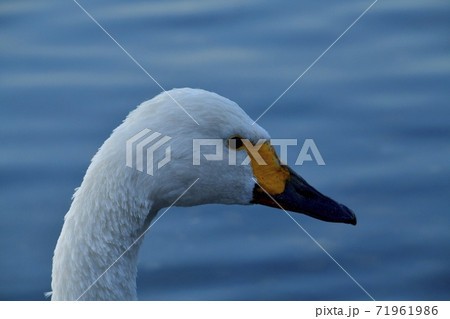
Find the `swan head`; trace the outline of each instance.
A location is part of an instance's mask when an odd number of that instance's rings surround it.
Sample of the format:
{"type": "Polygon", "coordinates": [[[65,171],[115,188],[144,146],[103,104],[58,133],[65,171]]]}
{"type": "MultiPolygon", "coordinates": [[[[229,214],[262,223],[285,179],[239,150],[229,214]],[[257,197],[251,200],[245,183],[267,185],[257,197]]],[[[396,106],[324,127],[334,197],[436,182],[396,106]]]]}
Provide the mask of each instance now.
{"type": "MultiPolygon", "coordinates": [[[[127,117],[123,124],[116,129],[110,139],[114,140],[115,154],[120,153],[120,160],[117,164],[121,166],[129,182],[134,183],[142,195],[152,199],[154,205],[158,208],[168,207],[175,202],[175,206],[191,206],[211,203],[248,205],[259,204],[304,214],[326,221],[356,224],[355,214],[348,208],[325,196],[316,190],[290,168],[282,163],[270,143],[270,135],[250,118],[237,104],[217,94],[199,89],[183,88],[164,92],[152,99],[143,103],[127,117]],[[125,158],[130,154],[125,154],[126,144],[141,132],[158,135],[149,145],[165,137],[164,143],[158,148],[149,152],[144,151],[143,166],[151,160],[156,169],[150,174],[137,170],[133,167],[125,167],[125,158]],[[185,196],[178,197],[196,180],[185,196]],[[160,163],[165,164],[157,168],[160,163]]],[[[146,138],[141,133],[142,137],[130,146],[133,153],[137,154],[136,149],[143,147],[137,145],[146,138]]],[[[112,147],[104,144],[103,148],[112,147]]]]}

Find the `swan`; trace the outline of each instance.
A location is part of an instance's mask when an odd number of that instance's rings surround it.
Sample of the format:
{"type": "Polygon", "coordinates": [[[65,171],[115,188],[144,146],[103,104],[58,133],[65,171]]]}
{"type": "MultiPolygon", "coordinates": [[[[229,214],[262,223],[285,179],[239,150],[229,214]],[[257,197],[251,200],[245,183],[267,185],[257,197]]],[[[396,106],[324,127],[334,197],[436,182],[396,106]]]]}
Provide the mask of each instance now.
{"type": "MultiPolygon", "coordinates": [[[[326,221],[356,224],[355,214],[348,208],[321,194],[290,168],[281,162],[269,141],[270,135],[256,123],[234,102],[217,94],[199,89],[182,88],[164,92],[138,106],[112,133],[92,159],[80,187],[75,190],[70,208],[65,216],[63,226],[54,251],[52,274],[52,300],[137,300],[136,283],[138,254],[143,234],[159,211],[172,206],[191,206],[211,203],[248,205],[260,204],[302,213],[326,221]],[[150,175],[126,165],[126,145],[128,140],[144,130],[150,130],[171,138],[165,145],[170,147],[170,161],[150,175]],[[224,160],[206,160],[202,156],[200,165],[193,165],[193,139],[220,139],[226,142],[218,150],[222,152],[224,160]],[[264,140],[256,153],[252,154],[250,147],[264,140]],[[230,165],[228,158],[235,155],[236,165],[230,165]],[[247,159],[250,158],[249,165],[239,165],[247,159]],[[257,158],[258,154],[265,160],[262,164],[257,158]],[[189,118],[185,112],[195,118],[196,122],[189,118]]],[[[165,158],[164,146],[158,154],[155,150],[153,161],[158,162],[165,158]]]]}

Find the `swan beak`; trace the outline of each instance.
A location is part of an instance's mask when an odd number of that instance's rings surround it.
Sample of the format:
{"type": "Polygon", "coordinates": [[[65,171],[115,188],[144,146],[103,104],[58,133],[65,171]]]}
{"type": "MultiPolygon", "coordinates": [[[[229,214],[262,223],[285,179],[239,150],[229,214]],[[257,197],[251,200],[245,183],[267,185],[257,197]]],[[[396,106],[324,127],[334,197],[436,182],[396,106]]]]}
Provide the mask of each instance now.
{"type": "Polygon", "coordinates": [[[263,190],[259,183],[255,184],[252,203],[264,205],[299,213],[302,213],[317,219],[325,221],[351,224],[356,225],[357,221],[354,212],[347,207],[322,194],[310,185],[301,177],[297,173],[287,166],[284,166],[289,173],[289,177],[285,181],[285,186],[283,191],[278,194],[270,194],[267,190],[263,190]]]}

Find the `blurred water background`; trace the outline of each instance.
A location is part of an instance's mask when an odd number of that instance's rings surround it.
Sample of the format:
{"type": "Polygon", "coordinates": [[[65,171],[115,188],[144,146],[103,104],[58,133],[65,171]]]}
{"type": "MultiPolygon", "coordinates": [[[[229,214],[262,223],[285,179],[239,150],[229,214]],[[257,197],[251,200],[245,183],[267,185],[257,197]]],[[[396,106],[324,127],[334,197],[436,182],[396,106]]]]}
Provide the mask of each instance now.
{"type": "MultiPolygon", "coordinates": [[[[359,219],[356,227],[321,222],[302,215],[294,216],[376,300],[450,299],[449,203],[450,185],[450,118],[449,95],[450,73],[450,1],[381,0],[258,122],[276,138],[313,138],[326,163],[326,167],[309,162],[294,168],[317,189],[354,209],[359,219]]],[[[71,1],[40,1],[2,0],[0,10],[0,300],[44,300],[44,292],[50,290],[52,253],[75,187],[79,185],[92,156],[111,132],[135,106],[162,91],[71,1]]],[[[236,1],[81,1],[82,5],[167,89],[186,86],[211,90],[236,101],[254,120],[366,9],[372,1],[236,1]]],[[[261,206],[232,206],[210,205],[188,208],[172,208],[147,235],[139,261],[138,294],[141,300],[369,300],[368,296],[281,211],[261,206]]],[[[288,162],[293,165],[301,146],[290,149],[288,162]]]]}

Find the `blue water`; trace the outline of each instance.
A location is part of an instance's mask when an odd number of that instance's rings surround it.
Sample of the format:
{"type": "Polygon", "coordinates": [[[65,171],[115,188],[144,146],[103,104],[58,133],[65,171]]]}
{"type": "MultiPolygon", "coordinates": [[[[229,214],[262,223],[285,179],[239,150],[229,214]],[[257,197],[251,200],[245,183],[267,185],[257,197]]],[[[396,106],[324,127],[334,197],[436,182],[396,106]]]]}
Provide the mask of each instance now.
{"type": "MultiPolygon", "coordinates": [[[[322,167],[310,162],[294,168],[317,189],[354,209],[358,217],[358,226],[325,223],[302,215],[293,216],[376,300],[450,299],[450,213],[450,117],[449,96],[450,74],[450,5],[449,1],[381,0],[290,90],[259,122],[275,138],[313,138],[327,165],[322,167]]],[[[43,292],[50,290],[51,258],[74,188],[79,186],[92,156],[110,133],[135,106],[162,91],[72,1],[38,1],[4,0],[0,5],[0,267],[0,300],[44,300],[43,292]]],[[[157,1],[81,1],[82,5],[167,89],[175,87],[198,87],[214,91],[235,101],[255,119],[370,5],[371,1],[157,1]]],[[[368,296],[282,211],[260,206],[232,206],[210,205],[188,208],[172,208],[147,234],[139,263],[138,293],[141,300],[369,300],[368,296]]],[[[300,148],[288,158],[292,166],[300,148]]]]}

